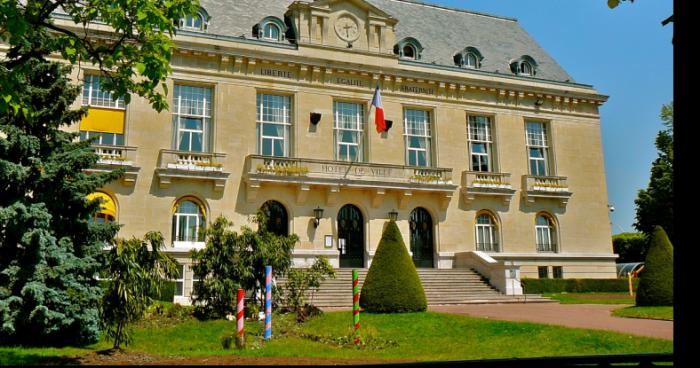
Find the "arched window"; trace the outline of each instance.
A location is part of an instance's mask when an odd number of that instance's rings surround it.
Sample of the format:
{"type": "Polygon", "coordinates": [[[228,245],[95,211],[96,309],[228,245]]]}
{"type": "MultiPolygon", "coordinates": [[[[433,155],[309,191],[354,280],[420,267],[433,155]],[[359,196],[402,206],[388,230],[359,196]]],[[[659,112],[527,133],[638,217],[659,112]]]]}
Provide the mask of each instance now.
{"type": "Polygon", "coordinates": [[[527,55],[524,55],[519,58],[511,61],[510,65],[512,73],[522,76],[532,76],[536,75],[537,69],[537,64],[535,60],[531,57],[527,55]]]}
{"type": "Polygon", "coordinates": [[[88,195],[87,198],[90,201],[97,199],[101,201],[99,213],[98,211],[93,217],[93,221],[100,223],[112,222],[116,221],[117,208],[115,202],[112,197],[105,193],[101,192],[95,192],[88,195]]]}
{"type": "Polygon", "coordinates": [[[465,68],[473,69],[477,69],[481,68],[481,62],[484,58],[479,51],[479,50],[473,47],[467,47],[461,51],[454,56],[454,61],[457,66],[465,68]]]}
{"type": "Polygon", "coordinates": [[[207,30],[210,17],[206,11],[201,7],[200,10],[195,14],[186,15],[184,18],[180,19],[179,27],[184,30],[199,32],[202,32],[207,30]]]}
{"type": "Polygon", "coordinates": [[[556,227],[552,218],[546,214],[538,214],[536,218],[536,241],[537,251],[542,252],[557,252],[556,231],[556,227]]]}
{"type": "Polygon", "coordinates": [[[491,214],[484,212],[477,214],[475,231],[476,235],[476,251],[493,252],[498,252],[500,251],[498,239],[498,231],[496,222],[494,218],[491,214]]]}
{"type": "Polygon", "coordinates": [[[288,215],[284,206],[280,203],[274,200],[266,201],[261,208],[267,217],[266,230],[279,236],[285,236],[289,235],[288,222],[288,215]]]}
{"type": "Polygon", "coordinates": [[[202,204],[192,198],[185,198],[178,201],[174,209],[173,220],[173,240],[176,242],[204,242],[203,230],[205,227],[205,215],[206,213],[202,204]]]}
{"type": "Polygon", "coordinates": [[[288,30],[288,28],[285,22],[278,18],[273,16],[269,16],[264,18],[259,22],[253,26],[253,36],[259,39],[267,41],[271,41],[276,42],[283,41],[288,30]]]}
{"type": "Polygon", "coordinates": [[[403,57],[406,58],[411,59],[415,59],[416,52],[415,51],[414,47],[410,45],[406,45],[403,49],[403,57]]]}
{"type": "Polygon", "coordinates": [[[280,36],[280,32],[279,27],[272,23],[267,23],[264,27],[263,38],[268,40],[279,41],[280,36]]]}
{"type": "Polygon", "coordinates": [[[411,37],[407,37],[398,42],[394,47],[394,53],[398,55],[403,59],[420,60],[423,49],[422,45],[415,38],[411,37]]]}

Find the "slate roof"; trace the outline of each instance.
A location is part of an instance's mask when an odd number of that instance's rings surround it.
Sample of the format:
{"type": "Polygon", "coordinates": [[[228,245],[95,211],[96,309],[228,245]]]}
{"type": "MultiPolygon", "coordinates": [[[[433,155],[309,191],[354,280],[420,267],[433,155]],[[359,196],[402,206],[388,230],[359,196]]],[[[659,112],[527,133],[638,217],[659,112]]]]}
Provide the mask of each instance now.
{"type": "MultiPolygon", "coordinates": [[[[396,27],[396,42],[408,36],[416,38],[424,48],[420,62],[449,66],[455,66],[453,56],[468,46],[476,47],[484,57],[481,67],[483,71],[512,75],[509,65],[510,61],[525,55],[530,55],[538,64],[536,78],[564,82],[574,82],[573,78],[525,31],[515,19],[474,12],[411,0],[365,0],[371,4],[391,15],[399,21],[396,27]]],[[[288,7],[295,0],[200,0],[200,4],[211,16],[208,33],[235,37],[243,35],[252,39],[252,27],[267,16],[275,16],[282,19],[288,7]]]]}

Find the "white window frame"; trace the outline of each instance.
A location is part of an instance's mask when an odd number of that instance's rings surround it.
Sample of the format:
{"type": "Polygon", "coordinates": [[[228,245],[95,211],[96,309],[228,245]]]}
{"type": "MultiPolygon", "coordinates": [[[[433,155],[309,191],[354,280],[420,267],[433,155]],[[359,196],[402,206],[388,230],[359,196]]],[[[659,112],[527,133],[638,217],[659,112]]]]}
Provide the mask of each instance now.
{"type": "MultiPolygon", "coordinates": [[[[533,121],[526,121],[525,132],[526,130],[526,141],[528,160],[528,170],[531,176],[550,176],[549,150],[550,151],[547,125],[545,122],[533,121]],[[532,167],[533,161],[542,162],[544,163],[544,172],[533,172],[532,167]],[[528,128],[531,124],[536,124],[542,127],[540,132],[531,132],[528,128]],[[535,157],[530,154],[532,149],[540,151],[542,157],[535,157]]],[[[540,168],[539,164],[534,167],[540,168]]]]}
{"type": "MultiPolygon", "coordinates": [[[[256,95],[257,112],[256,116],[257,124],[258,146],[257,153],[263,155],[277,157],[289,157],[291,144],[291,128],[292,124],[291,117],[292,101],[291,96],[262,93],[256,95]],[[267,101],[274,105],[268,108],[272,109],[281,109],[282,120],[265,120],[266,97],[273,97],[267,101]],[[264,135],[266,125],[283,126],[283,137],[271,136],[264,135]],[[265,140],[272,140],[271,144],[272,154],[266,154],[263,152],[265,140]],[[275,151],[274,141],[283,141],[283,152],[279,153],[275,151]],[[278,105],[276,98],[280,98],[283,103],[278,105]]],[[[268,115],[276,116],[281,115],[274,112],[268,115]]]]}
{"type": "Polygon", "coordinates": [[[556,226],[552,218],[546,215],[542,214],[538,214],[536,218],[535,228],[536,232],[536,247],[538,252],[557,252],[556,226]],[[547,221],[547,225],[541,225],[538,223],[539,218],[543,218],[547,221]],[[541,239],[545,242],[540,242],[539,239],[541,239]]]}
{"type": "Polygon", "coordinates": [[[432,167],[432,157],[431,152],[432,148],[431,117],[430,111],[412,108],[404,108],[404,130],[405,154],[406,165],[420,167],[432,167]],[[422,121],[414,120],[410,123],[422,125],[417,129],[410,129],[409,124],[409,115],[418,116],[414,113],[422,113],[424,118],[422,121]],[[425,148],[415,147],[411,147],[411,138],[416,138],[423,141],[425,144],[425,148]],[[418,160],[420,151],[425,154],[425,165],[420,165],[418,160]],[[415,164],[411,164],[411,158],[415,159],[415,164]]]}
{"type": "Polygon", "coordinates": [[[102,91],[101,82],[107,77],[91,74],[86,74],[83,78],[82,105],[88,106],[124,110],[125,108],[124,96],[120,97],[116,100],[112,100],[112,92],[102,91]]]}
{"type": "Polygon", "coordinates": [[[175,283],[175,287],[174,296],[177,297],[183,297],[184,295],[184,284],[185,276],[184,274],[185,266],[181,264],[177,264],[178,269],[179,273],[178,277],[173,280],[175,283]],[[177,291],[178,289],[178,284],[180,284],[181,292],[179,295],[177,291]]]}
{"type": "Polygon", "coordinates": [[[518,75],[525,76],[532,76],[533,74],[533,67],[529,62],[525,61],[521,61],[519,65],[518,66],[518,75]]]}
{"type": "Polygon", "coordinates": [[[124,146],[124,135],[116,133],[108,133],[98,132],[92,131],[80,130],[80,141],[88,140],[94,136],[97,136],[97,140],[93,144],[99,145],[120,146],[124,146]],[[110,134],[114,137],[110,143],[104,138],[106,134],[110,134]],[[121,138],[121,143],[117,143],[120,136],[121,138]]]}
{"type": "Polygon", "coordinates": [[[212,110],[213,88],[209,87],[205,87],[193,86],[185,84],[175,84],[174,100],[175,108],[173,114],[173,118],[175,121],[175,141],[173,145],[176,150],[180,151],[181,134],[185,134],[189,135],[189,144],[186,152],[209,152],[209,126],[212,120],[212,110]],[[201,101],[195,100],[198,106],[194,108],[195,113],[187,112],[183,111],[183,97],[182,88],[200,89],[202,98],[201,101]],[[185,119],[200,120],[202,125],[202,129],[190,129],[182,127],[185,119]],[[196,151],[192,150],[193,135],[201,134],[202,151],[196,151]],[[209,91],[208,94],[203,91],[209,91]],[[209,100],[206,99],[209,95],[209,100]]]}
{"type": "Polygon", "coordinates": [[[478,69],[479,67],[479,59],[477,55],[475,53],[471,52],[467,52],[465,55],[464,62],[464,66],[467,68],[474,69],[478,69]],[[474,63],[472,65],[470,62],[470,58],[473,58],[474,63]]]}
{"type": "Polygon", "coordinates": [[[401,51],[402,55],[402,57],[407,59],[416,60],[417,58],[417,48],[410,44],[405,44],[402,49],[401,51]],[[413,55],[414,56],[407,56],[405,53],[406,48],[410,48],[413,55]]]}
{"type": "Polygon", "coordinates": [[[207,28],[207,22],[204,15],[202,11],[199,11],[195,14],[191,15],[187,15],[183,18],[181,18],[180,23],[180,28],[183,30],[199,32],[204,32],[207,28]],[[196,18],[199,18],[201,21],[201,26],[195,26],[196,18]]]}
{"type": "Polygon", "coordinates": [[[263,25],[263,39],[266,40],[276,41],[280,41],[281,37],[282,31],[279,26],[272,22],[268,22],[263,25]],[[277,30],[277,37],[273,37],[272,35],[268,35],[268,26],[270,30],[273,28],[277,30]]]}
{"type": "MultiPolygon", "coordinates": [[[[365,106],[360,103],[341,101],[334,101],[334,130],[335,160],[339,161],[356,162],[364,162],[364,112],[365,106]],[[341,109],[338,108],[340,104],[349,105],[353,105],[357,107],[357,112],[354,117],[354,119],[350,119],[351,127],[340,126],[341,109]],[[343,132],[350,132],[357,137],[357,143],[347,142],[343,142],[341,139],[343,132]],[[357,156],[355,161],[350,160],[350,147],[357,147],[357,156]],[[347,157],[341,157],[341,147],[346,147],[347,157]]],[[[351,118],[352,118],[352,115],[347,115],[351,118]]]]}
{"type": "Polygon", "coordinates": [[[179,244],[185,243],[186,244],[202,243],[199,238],[199,232],[206,220],[204,212],[200,204],[192,199],[183,199],[177,203],[174,215],[175,226],[174,243],[179,244]],[[180,207],[184,202],[192,202],[198,209],[198,214],[186,213],[179,213],[180,207]],[[180,227],[184,224],[185,228],[185,239],[179,239],[180,227]],[[189,234],[190,225],[190,221],[195,221],[195,225],[194,234],[189,234]]]}
{"type": "Polygon", "coordinates": [[[470,171],[487,172],[494,172],[495,169],[492,150],[493,144],[493,137],[492,120],[490,116],[476,115],[468,115],[467,123],[468,137],[469,163],[469,167],[470,171]],[[478,156],[479,162],[479,169],[481,167],[485,156],[487,171],[475,170],[473,164],[474,160],[474,156],[478,156]],[[486,148],[486,153],[475,152],[473,148],[475,144],[484,144],[486,148]],[[480,124],[479,118],[485,119],[486,121],[483,137],[480,137],[481,133],[477,124],[480,124]]]}
{"type": "Polygon", "coordinates": [[[493,252],[498,252],[500,251],[498,239],[498,229],[497,224],[493,216],[487,213],[480,213],[476,218],[475,233],[476,251],[493,252]],[[488,218],[489,223],[482,223],[478,221],[483,217],[488,218]],[[479,241],[479,234],[483,234],[483,242],[479,241]]]}

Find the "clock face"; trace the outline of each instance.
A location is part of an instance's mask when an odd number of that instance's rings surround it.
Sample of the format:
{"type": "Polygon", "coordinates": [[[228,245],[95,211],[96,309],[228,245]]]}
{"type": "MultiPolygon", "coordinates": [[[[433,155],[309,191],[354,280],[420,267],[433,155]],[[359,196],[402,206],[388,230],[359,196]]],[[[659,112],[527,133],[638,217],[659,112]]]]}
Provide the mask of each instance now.
{"type": "Polygon", "coordinates": [[[355,41],[359,36],[359,30],[357,22],[349,15],[343,15],[338,18],[335,23],[335,30],[339,37],[343,40],[349,42],[355,41]]]}

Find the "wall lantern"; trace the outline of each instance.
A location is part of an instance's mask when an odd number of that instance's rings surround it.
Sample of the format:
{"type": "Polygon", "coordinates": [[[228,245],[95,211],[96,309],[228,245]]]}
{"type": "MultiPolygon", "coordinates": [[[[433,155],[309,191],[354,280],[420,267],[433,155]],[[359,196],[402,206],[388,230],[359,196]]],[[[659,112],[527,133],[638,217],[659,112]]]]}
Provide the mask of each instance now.
{"type": "Polygon", "coordinates": [[[398,212],[394,209],[388,213],[389,219],[392,221],[396,221],[398,217],[398,212]]]}
{"type": "Polygon", "coordinates": [[[310,115],[310,120],[311,124],[316,125],[320,122],[322,115],[321,113],[311,112],[310,115]]]}
{"type": "Polygon", "coordinates": [[[323,214],[324,210],[322,208],[318,207],[312,211],[314,211],[314,226],[315,228],[319,226],[320,220],[323,216],[323,214]]]}
{"type": "Polygon", "coordinates": [[[386,127],[384,131],[386,132],[390,131],[389,130],[393,125],[393,121],[391,120],[385,120],[385,123],[386,127]]]}

